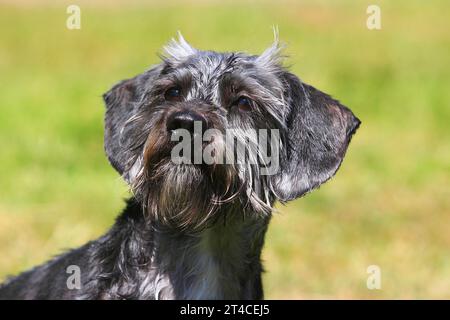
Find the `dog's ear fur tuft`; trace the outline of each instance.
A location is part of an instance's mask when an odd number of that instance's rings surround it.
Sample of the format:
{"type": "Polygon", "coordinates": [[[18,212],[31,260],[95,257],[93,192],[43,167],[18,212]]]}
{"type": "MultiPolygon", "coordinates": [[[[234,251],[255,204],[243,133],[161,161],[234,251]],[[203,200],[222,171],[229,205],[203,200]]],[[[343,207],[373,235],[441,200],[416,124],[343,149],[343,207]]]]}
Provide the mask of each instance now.
{"type": "Polygon", "coordinates": [[[278,71],[283,62],[286,57],[283,52],[285,45],[279,41],[279,35],[278,28],[274,27],[274,40],[272,44],[262,53],[257,58],[257,63],[261,66],[270,71],[278,71]]]}
{"type": "Polygon", "coordinates": [[[272,189],[276,197],[283,202],[295,199],[313,190],[332,177],[338,169],[343,159],[352,136],[360,125],[360,121],[353,114],[350,110],[326,94],[308,85],[301,83],[297,77],[289,72],[285,72],[282,77],[286,84],[285,99],[289,109],[287,117],[287,144],[280,158],[280,172],[273,177],[272,189]]]}
{"type": "Polygon", "coordinates": [[[180,62],[184,61],[188,57],[195,54],[198,51],[187,42],[178,30],[178,39],[172,38],[170,42],[164,47],[164,53],[163,57],[164,57],[173,61],[180,62]]]}

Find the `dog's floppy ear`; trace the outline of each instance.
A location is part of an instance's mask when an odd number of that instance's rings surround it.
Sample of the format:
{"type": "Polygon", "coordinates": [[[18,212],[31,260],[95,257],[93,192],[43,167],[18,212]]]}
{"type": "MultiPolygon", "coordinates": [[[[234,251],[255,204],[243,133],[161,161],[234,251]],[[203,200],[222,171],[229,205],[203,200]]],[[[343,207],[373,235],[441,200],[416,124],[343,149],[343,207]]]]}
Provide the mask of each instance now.
{"type": "Polygon", "coordinates": [[[108,158],[113,167],[122,175],[129,165],[129,161],[132,157],[133,150],[129,150],[128,146],[132,145],[133,136],[124,132],[125,126],[132,117],[137,114],[141,99],[143,98],[146,88],[150,86],[153,79],[160,71],[158,66],[144,73],[130,79],[124,80],[115,85],[107,92],[103,96],[106,107],[105,120],[104,147],[108,158]]]}
{"type": "Polygon", "coordinates": [[[286,147],[281,154],[280,169],[279,173],[273,177],[272,188],[279,201],[287,201],[292,200],[305,194],[322,184],[332,177],[338,169],[342,161],[353,134],[359,126],[360,122],[349,109],[326,94],[308,85],[304,84],[293,74],[284,71],[283,78],[286,86],[285,99],[289,109],[286,120],[287,126],[287,136],[286,147]]]}
{"type": "Polygon", "coordinates": [[[128,158],[127,151],[122,148],[121,137],[121,132],[123,127],[127,120],[131,118],[134,112],[134,104],[139,97],[138,87],[139,83],[138,77],[135,78],[124,80],[114,86],[106,93],[102,96],[106,105],[105,121],[104,144],[106,154],[112,166],[121,174],[124,172],[128,158]]]}

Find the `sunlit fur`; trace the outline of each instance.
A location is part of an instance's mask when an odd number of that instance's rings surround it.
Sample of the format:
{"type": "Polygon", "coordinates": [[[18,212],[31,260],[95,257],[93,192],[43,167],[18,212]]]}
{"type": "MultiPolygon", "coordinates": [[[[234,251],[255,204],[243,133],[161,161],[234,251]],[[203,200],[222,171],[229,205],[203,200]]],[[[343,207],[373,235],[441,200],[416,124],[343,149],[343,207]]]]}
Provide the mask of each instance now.
{"type": "Polygon", "coordinates": [[[162,62],[143,73],[117,84],[103,96],[106,105],[105,126],[105,150],[111,164],[122,176],[129,185],[133,195],[111,229],[100,238],[7,281],[0,289],[0,298],[13,299],[263,299],[261,251],[275,201],[286,202],[303,196],[334,176],[342,162],[351,138],[360,123],[350,110],[322,92],[304,83],[282,66],[283,58],[278,40],[259,56],[242,53],[220,53],[192,48],[180,35],[178,41],[172,40],[166,47],[162,62]],[[238,141],[251,149],[249,163],[175,164],[171,159],[171,151],[174,145],[167,127],[168,118],[178,111],[194,112],[205,118],[208,126],[216,130],[213,143],[217,150],[216,156],[223,155],[229,146],[226,136],[227,130],[234,129],[238,141]],[[258,163],[265,164],[254,132],[259,129],[279,129],[280,167],[273,175],[264,175],[258,163]],[[81,289],[68,290],[66,268],[72,264],[81,269],[81,289]],[[175,84],[182,89],[182,99],[169,102],[164,93],[175,84]],[[251,110],[241,110],[233,104],[243,94],[253,101],[251,110]]]}

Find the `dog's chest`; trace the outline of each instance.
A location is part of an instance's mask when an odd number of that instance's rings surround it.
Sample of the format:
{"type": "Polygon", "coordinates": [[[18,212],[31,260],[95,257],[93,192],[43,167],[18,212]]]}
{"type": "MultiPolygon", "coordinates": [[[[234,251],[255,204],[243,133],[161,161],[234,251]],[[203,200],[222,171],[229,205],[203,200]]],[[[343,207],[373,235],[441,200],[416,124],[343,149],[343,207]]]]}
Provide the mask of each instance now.
{"type": "Polygon", "coordinates": [[[141,285],[141,293],[145,295],[151,292],[154,299],[236,299],[240,297],[242,292],[242,278],[245,278],[245,270],[248,266],[247,259],[247,254],[250,244],[247,237],[243,237],[241,228],[233,228],[229,226],[216,226],[206,230],[199,237],[177,241],[172,241],[163,245],[154,258],[154,264],[151,272],[147,273],[141,285]]]}

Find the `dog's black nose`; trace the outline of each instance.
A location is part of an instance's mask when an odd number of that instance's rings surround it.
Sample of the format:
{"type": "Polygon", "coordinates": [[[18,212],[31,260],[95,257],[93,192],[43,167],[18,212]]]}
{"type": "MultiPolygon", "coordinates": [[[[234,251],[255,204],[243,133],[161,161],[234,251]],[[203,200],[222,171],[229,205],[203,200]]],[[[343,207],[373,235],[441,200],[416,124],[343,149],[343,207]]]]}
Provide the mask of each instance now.
{"type": "Polygon", "coordinates": [[[176,112],[169,116],[167,120],[167,131],[173,131],[179,129],[185,129],[194,134],[196,127],[201,131],[198,133],[203,133],[207,128],[207,122],[205,118],[199,114],[191,111],[179,111],[181,112],[176,112]],[[197,125],[194,124],[197,123],[197,125]],[[200,126],[201,123],[201,128],[200,126]]]}

